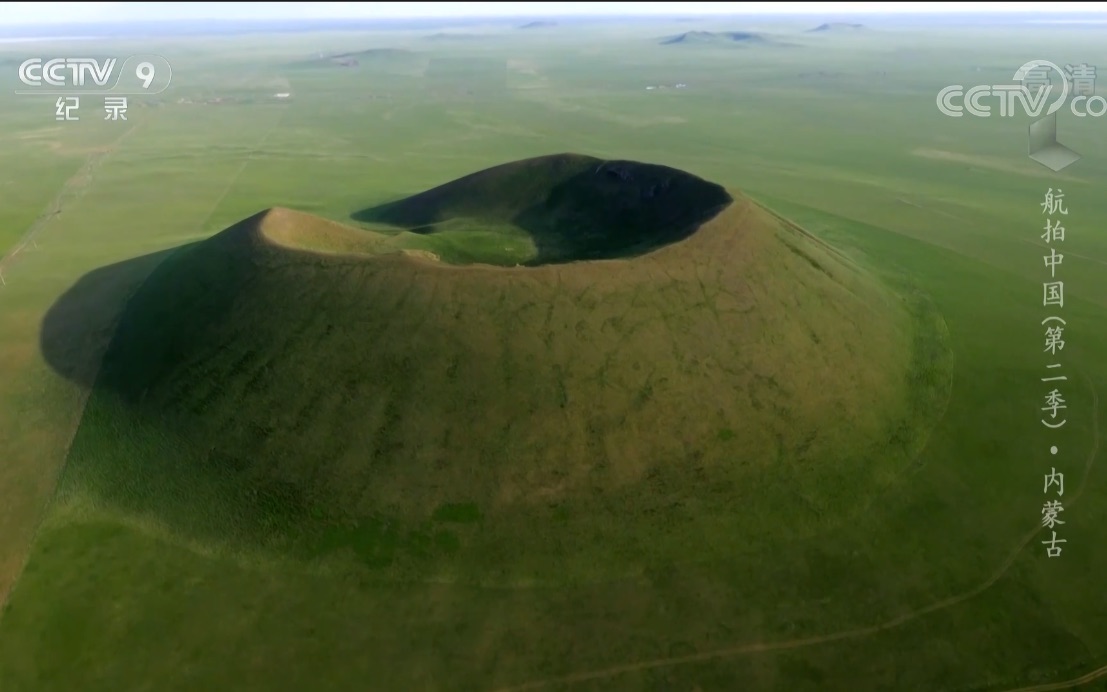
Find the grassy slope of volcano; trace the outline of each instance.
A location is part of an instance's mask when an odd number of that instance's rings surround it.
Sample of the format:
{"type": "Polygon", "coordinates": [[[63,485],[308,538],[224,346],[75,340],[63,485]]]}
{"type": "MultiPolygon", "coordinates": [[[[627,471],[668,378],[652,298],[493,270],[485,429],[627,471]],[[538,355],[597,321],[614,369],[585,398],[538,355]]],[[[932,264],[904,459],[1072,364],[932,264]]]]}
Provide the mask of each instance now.
{"type": "MultiPolygon", "coordinates": [[[[726,556],[759,543],[758,525],[785,516],[797,537],[846,521],[859,501],[906,467],[945,395],[946,374],[930,360],[938,352],[930,326],[912,321],[913,307],[839,254],[735,192],[719,198],[721,189],[687,175],[672,202],[684,229],[670,242],[638,257],[525,267],[455,266],[395,250],[389,239],[284,209],[271,209],[174,254],[153,273],[125,310],[78,432],[59,491],[62,503],[88,505],[157,525],[192,540],[276,548],[304,557],[350,558],[383,574],[489,581],[514,579],[566,581],[633,572],[651,564],[726,556]]],[[[573,183],[585,157],[550,157],[503,166],[390,207],[410,222],[418,208],[428,223],[462,209],[476,218],[527,219],[544,207],[565,215],[528,226],[571,232],[570,219],[590,221],[572,210],[601,208],[605,193],[616,210],[660,169],[622,161],[618,181],[591,191],[573,183]]],[[[623,226],[612,226],[620,247],[634,249],[623,226]]]]}

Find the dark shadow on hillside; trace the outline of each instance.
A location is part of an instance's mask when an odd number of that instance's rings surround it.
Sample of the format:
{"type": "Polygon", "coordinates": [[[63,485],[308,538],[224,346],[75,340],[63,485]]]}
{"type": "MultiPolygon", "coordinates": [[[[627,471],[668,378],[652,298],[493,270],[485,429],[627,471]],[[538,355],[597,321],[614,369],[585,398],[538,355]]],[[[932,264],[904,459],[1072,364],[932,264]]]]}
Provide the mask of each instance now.
{"type": "MultiPolygon", "coordinates": [[[[280,478],[255,478],[249,474],[273,458],[216,437],[213,444],[200,443],[206,413],[183,405],[178,395],[182,389],[194,392],[206,382],[202,373],[228,365],[225,350],[268,324],[281,331],[286,324],[279,319],[245,324],[243,333],[211,331],[235,323],[227,316],[238,303],[245,282],[272,277],[279,287],[288,277],[270,266],[258,267],[257,226],[268,213],[266,209],[205,240],[95,269],[78,280],[47,312],[40,331],[40,347],[51,368],[92,392],[70,451],[62,484],[70,483],[105,506],[133,516],[150,517],[171,529],[212,541],[253,536],[294,525],[305,517],[303,489],[280,478]],[[166,437],[174,442],[161,447],[166,437]]],[[[304,324],[318,305],[300,305],[292,324],[304,324]]],[[[216,379],[221,383],[234,380],[235,371],[221,371],[216,379]]],[[[322,463],[331,459],[326,450],[316,450],[322,463]]],[[[318,268],[308,265],[305,275],[312,276],[318,268]]],[[[303,296],[293,291],[289,303],[303,296]]]]}
{"type": "Polygon", "coordinates": [[[129,297],[142,282],[173,250],[166,250],[130,259],[94,270],[82,277],[55,301],[44,317],[40,329],[40,349],[48,365],[59,374],[85,388],[92,388],[103,355],[129,297]]]}
{"type": "Polygon", "coordinates": [[[572,155],[556,155],[498,166],[399,201],[364,209],[352,215],[353,220],[401,227],[426,236],[436,232],[436,225],[452,219],[467,218],[477,222],[510,223],[530,235],[538,252],[528,266],[634,257],[686,238],[733,201],[723,187],[671,167],[627,161],[607,161],[572,155]]]}
{"type": "Polygon", "coordinates": [[[111,302],[113,316],[118,316],[112,327],[110,346],[104,354],[95,381],[96,387],[112,391],[132,405],[141,401],[146,390],[157,385],[164,374],[180,366],[202,346],[204,328],[223,319],[233,307],[243,285],[251,278],[257,251],[254,230],[267,213],[263,211],[239,222],[210,238],[150,256],[98,270],[79,282],[75,290],[86,281],[108,281],[114,275],[130,289],[129,294],[111,302]]]}

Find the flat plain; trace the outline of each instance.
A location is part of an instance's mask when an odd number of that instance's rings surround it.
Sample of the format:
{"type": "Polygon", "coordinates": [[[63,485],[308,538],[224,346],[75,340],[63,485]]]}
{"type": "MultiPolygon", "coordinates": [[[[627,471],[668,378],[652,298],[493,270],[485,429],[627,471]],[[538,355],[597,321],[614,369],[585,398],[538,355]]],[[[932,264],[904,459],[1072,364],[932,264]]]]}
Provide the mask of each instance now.
{"type": "MultiPolygon", "coordinates": [[[[175,67],[168,92],[132,101],[126,122],[104,121],[93,98],[78,122],[54,122],[52,98],[6,97],[0,110],[0,412],[0,690],[396,689],[1035,690],[1107,671],[1107,600],[1101,588],[1107,471],[1099,454],[1107,345],[1106,129],[1061,112],[1062,140],[1084,159],[1057,174],[1026,158],[1026,118],[943,117],[934,97],[946,84],[1003,84],[1027,60],[1107,65],[1091,29],[873,26],[805,32],[819,23],[694,22],[587,25],[114,40],[95,46],[102,54],[160,53],[175,67]],[[580,257],[538,236],[566,226],[526,213],[551,190],[568,190],[558,220],[600,219],[611,197],[590,198],[565,180],[595,164],[649,178],[641,164],[664,166],[726,191],[731,201],[688,236],[638,254],[580,257]],[[1065,193],[1064,308],[1043,306],[1045,191],[1065,193]],[[1065,474],[1062,556],[1046,558],[1042,481],[1053,467],[1065,474]],[[1063,363],[1066,426],[1050,431],[1039,423],[1049,362],[1063,363]],[[1060,310],[1070,326],[1058,356],[1044,352],[1042,319],[1060,310]],[[503,175],[467,176],[509,163],[503,175]]],[[[28,44],[0,45],[6,93],[28,44]]],[[[71,53],[71,44],[40,44],[33,54],[71,53]]]]}

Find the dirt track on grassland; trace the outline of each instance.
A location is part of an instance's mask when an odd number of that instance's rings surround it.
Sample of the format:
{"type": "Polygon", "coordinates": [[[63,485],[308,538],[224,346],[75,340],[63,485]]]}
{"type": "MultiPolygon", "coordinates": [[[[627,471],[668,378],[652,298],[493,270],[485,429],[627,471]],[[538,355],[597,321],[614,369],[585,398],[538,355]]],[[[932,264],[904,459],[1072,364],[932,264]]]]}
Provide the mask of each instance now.
{"type": "MultiPolygon", "coordinates": [[[[751,642],[682,656],[657,658],[631,662],[606,668],[587,671],[497,689],[496,692],[519,692],[543,688],[552,685],[566,685],[591,682],[624,674],[746,655],[796,649],[810,646],[860,638],[898,627],[931,613],[961,604],[979,595],[994,585],[1003,577],[1023,551],[1041,532],[1041,525],[1037,523],[988,579],[969,591],[936,602],[874,625],[809,637],[771,642],[751,642]]],[[[1073,505],[1083,493],[1099,450],[1100,441],[1098,392],[1086,374],[1085,378],[1093,397],[1093,445],[1086,462],[1081,482],[1068,504],[1073,505]]],[[[1107,676],[1107,665],[1072,680],[1013,689],[1007,692],[1040,692],[1069,689],[1107,676]]]]}

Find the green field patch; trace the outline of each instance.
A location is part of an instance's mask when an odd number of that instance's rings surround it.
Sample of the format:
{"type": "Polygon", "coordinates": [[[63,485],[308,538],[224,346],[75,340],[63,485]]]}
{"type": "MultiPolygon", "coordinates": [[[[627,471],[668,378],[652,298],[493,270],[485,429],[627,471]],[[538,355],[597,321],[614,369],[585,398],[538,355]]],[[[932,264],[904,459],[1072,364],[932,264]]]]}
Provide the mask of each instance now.
{"type": "Polygon", "coordinates": [[[440,506],[436,509],[432,517],[436,521],[452,523],[473,523],[479,521],[484,517],[478,505],[472,502],[467,502],[463,503],[447,503],[440,506]]]}
{"type": "Polygon", "coordinates": [[[410,567],[437,558],[453,556],[462,548],[461,538],[456,532],[429,524],[404,526],[396,518],[378,517],[361,517],[355,521],[343,523],[322,523],[316,528],[302,535],[294,554],[309,560],[338,556],[350,556],[359,564],[375,570],[387,569],[398,565],[410,567]]]}

